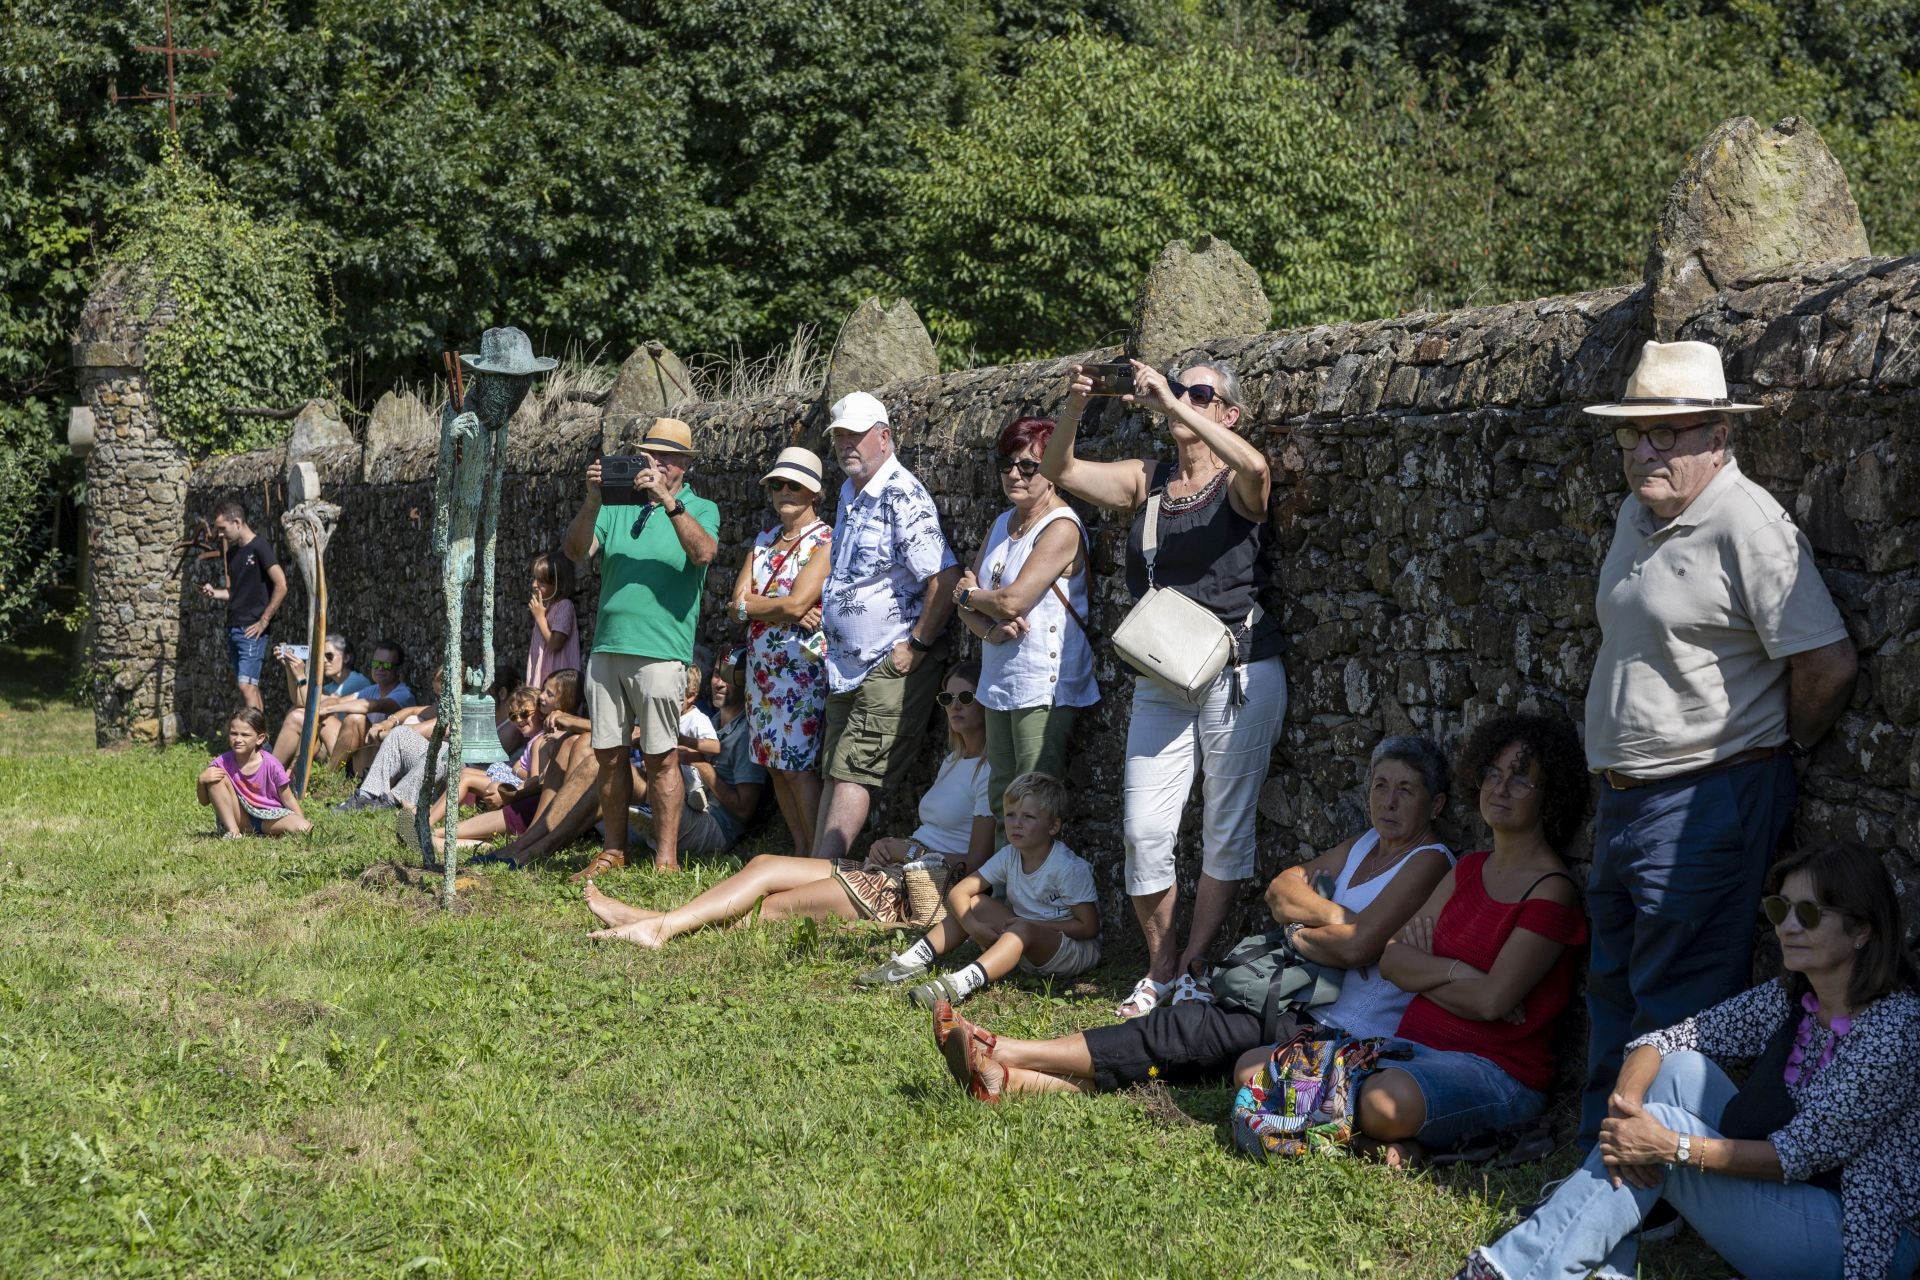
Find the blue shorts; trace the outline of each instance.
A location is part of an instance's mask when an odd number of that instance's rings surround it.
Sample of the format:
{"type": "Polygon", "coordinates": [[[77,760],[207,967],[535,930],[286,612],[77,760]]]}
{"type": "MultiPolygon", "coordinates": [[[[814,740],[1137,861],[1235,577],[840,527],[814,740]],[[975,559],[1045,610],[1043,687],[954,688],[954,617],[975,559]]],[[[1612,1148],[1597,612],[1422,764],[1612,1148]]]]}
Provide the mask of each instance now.
{"type": "Polygon", "coordinates": [[[243,627],[229,627],[228,634],[230,662],[234,669],[239,683],[258,686],[264,663],[270,643],[265,632],[256,637],[248,637],[243,627]]]}
{"type": "Polygon", "coordinates": [[[1446,1148],[1462,1137],[1497,1131],[1532,1120],[1544,1111],[1545,1095],[1525,1087],[1492,1061],[1471,1053],[1439,1050],[1397,1037],[1386,1042],[1386,1051],[1411,1053],[1412,1057],[1384,1060],[1380,1067],[1402,1070],[1412,1077],[1422,1093],[1427,1117],[1416,1139],[1427,1148],[1446,1148]]]}

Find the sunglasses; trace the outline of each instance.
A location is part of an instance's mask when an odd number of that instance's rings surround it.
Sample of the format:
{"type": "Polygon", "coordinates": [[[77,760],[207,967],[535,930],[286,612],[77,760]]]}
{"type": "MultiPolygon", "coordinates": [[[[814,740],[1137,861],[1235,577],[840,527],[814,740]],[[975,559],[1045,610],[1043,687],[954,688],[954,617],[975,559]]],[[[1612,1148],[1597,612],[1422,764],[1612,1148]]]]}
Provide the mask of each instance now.
{"type": "Polygon", "coordinates": [[[393,661],[377,659],[370,660],[369,666],[372,670],[392,670],[397,669],[398,663],[393,661]]]}
{"type": "Polygon", "coordinates": [[[801,492],[808,492],[805,486],[793,481],[782,478],[774,478],[766,482],[766,487],[769,492],[780,492],[784,491],[801,492]]]}
{"type": "Polygon", "coordinates": [[[1168,379],[1169,391],[1174,399],[1186,398],[1197,408],[1207,408],[1221,397],[1217,389],[1209,385],[1201,384],[1184,384],[1175,379],[1168,379]]]}
{"type": "Polygon", "coordinates": [[[1776,927],[1782,926],[1790,912],[1804,930],[1817,930],[1826,912],[1843,916],[1849,914],[1832,907],[1823,907],[1820,903],[1810,900],[1790,900],[1784,896],[1776,894],[1763,898],[1760,905],[1763,914],[1770,924],[1776,927]]]}
{"type": "Polygon", "coordinates": [[[956,703],[964,706],[973,704],[976,700],[974,692],[969,690],[964,690],[957,693],[943,690],[936,695],[936,702],[943,708],[950,707],[956,703]]]}
{"type": "Polygon", "coordinates": [[[531,722],[535,717],[537,713],[531,712],[520,713],[508,717],[512,723],[518,724],[531,722]]]}
{"type": "Polygon", "coordinates": [[[1624,452],[1631,452],[1638,448],[1643,437],[1656,451],[1665,453],[1674,447],[1680,434],[1709,424],[1696,424],[1682,427],[1658,427],[1643,429],[1630,426],[1616,427],[1611,434],[1618,448],[1624,452]]]}
{"type": "Polygon", "coordinates": [[[996,455],[995,464],[996,474],[1003,474],[1012,470],[1017,470],[1022,478],[1031,479],[1040,472],[1041,466],[1038,460],[1022,457],[1018,458],[1006,455],[996,455]]]}

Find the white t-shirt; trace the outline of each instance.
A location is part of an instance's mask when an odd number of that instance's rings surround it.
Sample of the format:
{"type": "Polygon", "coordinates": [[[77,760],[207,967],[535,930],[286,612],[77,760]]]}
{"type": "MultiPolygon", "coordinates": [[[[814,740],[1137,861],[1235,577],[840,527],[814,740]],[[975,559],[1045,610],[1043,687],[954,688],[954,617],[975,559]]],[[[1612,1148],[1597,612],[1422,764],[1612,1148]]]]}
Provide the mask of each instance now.
{"type": "Polygon", "coordinates": [[[954,752],[946,757],[919,804],[920,826],[912,833],[912,839],[930,850],[963,858],[970,849],[974,818],[993,816],[987,793],[990,773],[984,756],[966,760],[954,752]]]}
{"type": "MultiPolygon", "coordinates": [[[[709,739],[718,740],[720,735],[709,716],[696,706],[682,713],[678,725],[678,733],[683,737],[697,741],[709,739]]],[[[682,764],[683,785],[689,793],[703,785],[695,769],[690,765],[682,764]]],[[[636,748],[635,756],[640,754],[636,748]]]]}
{"type": "MultiPolygon", "coordinates": [[[[1337,1027],[1356,1037],[1392,1036],[1414,995],[1382,976],[1377,965],[1365,965],[1346,971],[1338,999],[1310,1012],[1314,1020],[1325,1026],[1337,1027]]],[[[1330,900],[1354,913],[1365,910],[1416,855],[1433,848],[1444,854],[1450,867],[1456,860],[1445,844],[1423,845],[1408,851],[1395,865],[1356,886],[1352,880],[1364,860],[1379,844],[1378,832],[1371,829],[1354,842],[1330,900]]]]}
{"type": "Polygon", "coordinates": [[[1025,869],[1020,852],[1010,845],[1001,848],[977,873],[995,890],[995,894],[1016,917],[1043,922],[1061,921],[1072,917],[1074,906],[1098,900],[1092,867],[1057,839],[1038,869],[1030,875],[1025,869]]]}

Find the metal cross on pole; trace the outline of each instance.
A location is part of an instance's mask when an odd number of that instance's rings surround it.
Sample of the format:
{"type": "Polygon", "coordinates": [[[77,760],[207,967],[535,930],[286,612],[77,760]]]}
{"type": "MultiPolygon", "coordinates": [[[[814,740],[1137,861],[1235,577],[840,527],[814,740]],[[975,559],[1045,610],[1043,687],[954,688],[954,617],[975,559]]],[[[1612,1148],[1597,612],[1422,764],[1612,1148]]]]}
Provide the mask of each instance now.
{"type": "MultiPolygon", "coordinates": [[[[180,101],[199,102],[210,96],[221,96],[205,92],[183,93],[177,90],[176,57],[190,57],[213,60],[218,57],[217,51],[211,48],[180,48],[175,43],[171,22],[171,2],[166,0],[165,11],[165,41],[161,46],[136,46],[136,52],[162,55],[166,60],[166,89],[164,93],[155,92],[142,84],[140,93],[121,96],[117,93],[117,85],[109,83],[109,101],[117,106],[121,102],[165,101],[167,105],[170,131],[178,134],[177,106],[180,101]]],[[[230,101],[237,95],[229,88],[223,96],[230,101]]]]}

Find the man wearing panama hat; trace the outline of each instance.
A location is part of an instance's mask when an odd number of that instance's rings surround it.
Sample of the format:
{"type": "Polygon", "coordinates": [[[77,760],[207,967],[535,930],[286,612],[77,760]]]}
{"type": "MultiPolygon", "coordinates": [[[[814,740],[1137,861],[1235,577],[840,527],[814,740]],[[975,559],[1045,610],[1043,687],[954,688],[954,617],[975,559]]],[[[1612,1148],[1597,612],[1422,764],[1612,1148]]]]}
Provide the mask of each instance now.
{"type": "Polygon", "coordinates": [[[1790,821],[1798,793],[1793,761],[1822,736],[1844,708],[1856,669],[1855,652],[1803,535],[1771,494],[1742,474],[1728,446],[1735,419],[1761,407],[1730,399],[1718,350],[1704,342],[1646,343],[1621,400],[1586,408],[1608,426],[1629,486],[1599,578],[1597,612],[1602,634],[1585,706],[1585,746],[1590,767],[1601,779],[1588,903],[1593,924],[1588,987],[1590,1042],[1581,1134],[1584,1145],[1596,1140],[1629,1038],[1674,1024],[1748,987],[1754,920],[1767,866],[1790,821]]]}
{"type": "Polygon", "coordinates": [[[586,501],[564,534],[563,552],[576,561],[601,555],[601,595],[585,682],[603,825],[603,849],[574,879],[586,879],[626,864],[628,806],[631,801],[630,740],[636,731],[647,772],[647,801],[653,811],[655,868],[678,871],[678,838],[684,797],[676,749],[704,577],[717,549],[718,507],[692,490],[685,477],[695,455],[688,424],[661,416],[647,427],[639,448],[646,461],[632,482],[637,504],[604,506],[599,457],[588,464],[586,501]]]}

